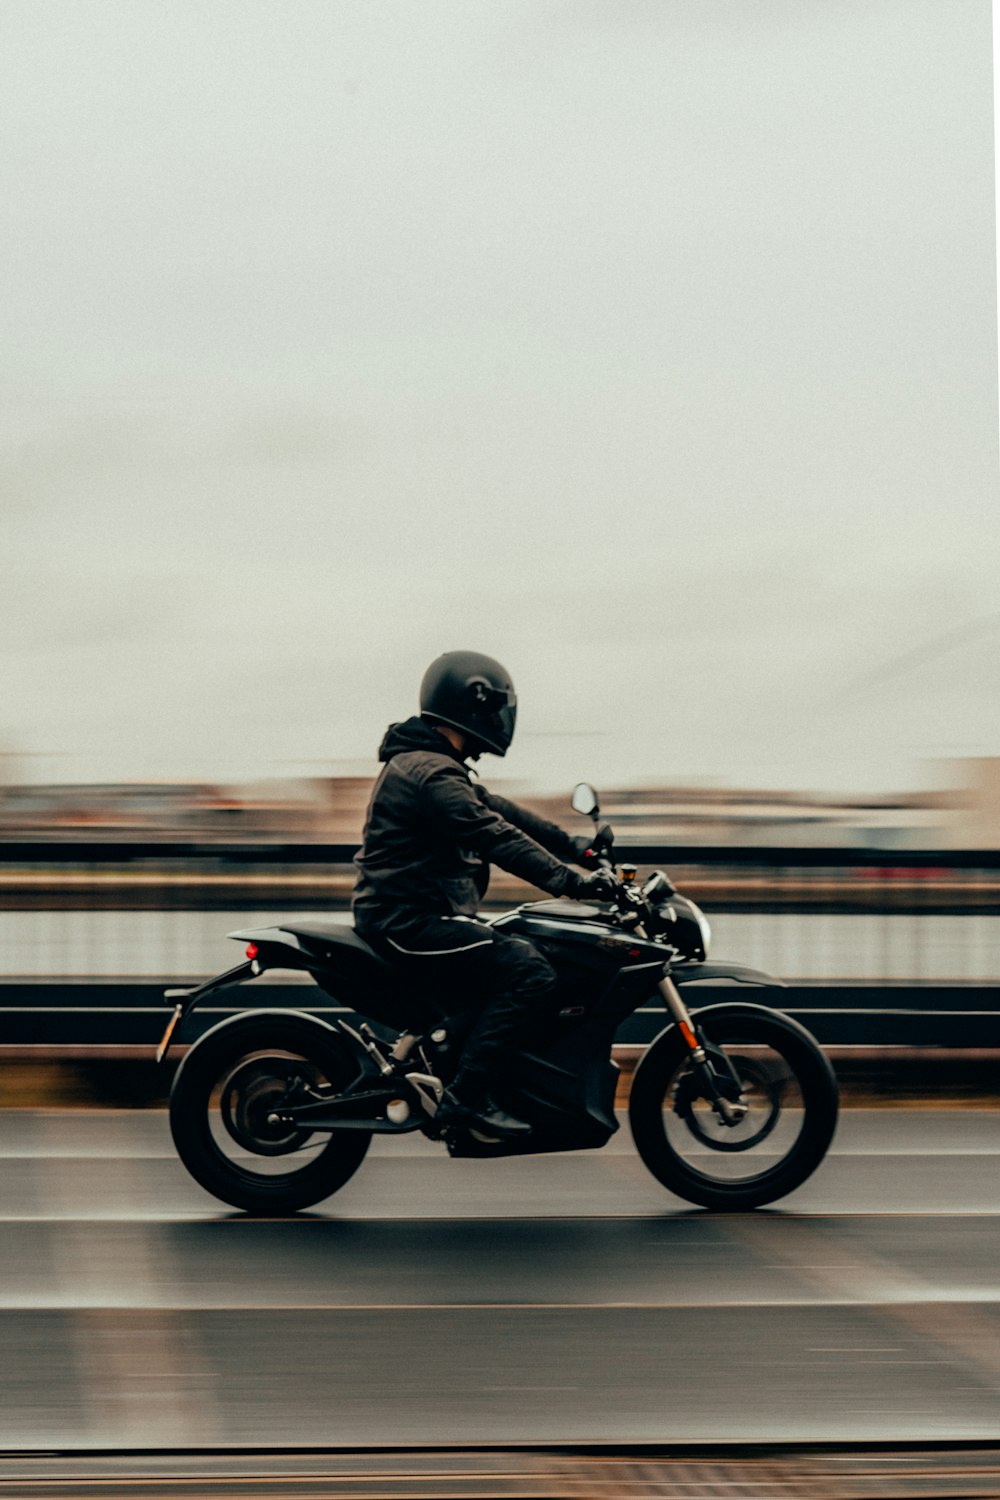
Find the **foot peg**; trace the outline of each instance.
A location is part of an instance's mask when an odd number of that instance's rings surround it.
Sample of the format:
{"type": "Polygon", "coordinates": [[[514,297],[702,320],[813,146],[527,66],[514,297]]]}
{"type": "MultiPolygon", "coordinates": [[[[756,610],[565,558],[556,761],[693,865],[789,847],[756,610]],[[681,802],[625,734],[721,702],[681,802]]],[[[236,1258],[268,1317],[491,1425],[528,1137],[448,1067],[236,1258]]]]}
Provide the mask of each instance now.
{"type": "Polygon", "coordinates": [[[497,1139],[510,1139],[523,1138],[531,1133],[531,1125],[501,1110],[489,1097],[474,1106],[468,1104],[446,1089],[435,1117],[436,1124],[442,1128],[464,1128],[497,1139]]]}

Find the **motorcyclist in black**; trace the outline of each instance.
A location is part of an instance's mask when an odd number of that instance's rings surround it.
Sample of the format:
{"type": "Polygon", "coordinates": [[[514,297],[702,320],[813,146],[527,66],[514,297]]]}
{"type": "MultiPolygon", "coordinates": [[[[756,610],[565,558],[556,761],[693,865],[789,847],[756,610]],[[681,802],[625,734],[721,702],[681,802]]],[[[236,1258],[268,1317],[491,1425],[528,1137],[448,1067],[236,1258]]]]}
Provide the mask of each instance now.
{"type": "Polygon", "coordinates": [[[487,751],[503,756],[511,744],[516,718],[516,697],[510,676],[496,660],[476,652],[446,652],[427,669],[420,690],[420,715],[389,727],[378,754],[385,764],[368,806],[353,906],[356,930],[371,946],[426,985],[428,981],[481,1007],[450,1088],[445,1091],[437,1115],[441,1125],[477,1125],[498,1136],[528,1134],[530,1126],[499,1109],[490,1096],[490,1079],[529,1028],[532,1015],[556,984],[555,970],[531,943],[496,931],[475,918],[493,863],[554,895],[593,900],[611,893],[604,871],[582,874],[567,863],[598,863],[589,839],[572,837],[552,823],[473,782],[466,762],[487,751]]]}

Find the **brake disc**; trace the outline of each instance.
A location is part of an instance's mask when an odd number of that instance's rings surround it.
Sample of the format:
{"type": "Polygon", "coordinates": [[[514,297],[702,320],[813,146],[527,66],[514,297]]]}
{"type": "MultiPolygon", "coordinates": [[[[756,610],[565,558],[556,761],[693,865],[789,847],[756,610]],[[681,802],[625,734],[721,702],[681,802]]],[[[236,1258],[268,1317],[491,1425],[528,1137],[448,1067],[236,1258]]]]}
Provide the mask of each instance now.
{"type": "Polygon", "coordinates": [[[747,1057],[731,1056],[728,1061],[739,1077],[742,1096],[750,1108],[738,1125],[730,1126],[722,1122],[699,1086],[693,1070],[688,1070],[677,1083],[674,1100],[674,1111],[684,1122],[696,1139],[713,1150],[724,1152],[742,1152],[759,1145],[775,1128],[781,1113],[781,1090],[777,1083],[760,1064],[747,1057]],[[763,1120],[746,1134],[740,1133],[761,1107],[767,1108],[763,1120]],[[696,1110],[695,1105],[702,1100],[707,1107],[702,1111],[696,1110]],[[712,1134],[705,1128],[709,1123],[713,1128],[712,1134]]]}
{"type": "Polygon", "coordinates": [[[238,1064],[223,1084],[220,1111],[227,1132],[237,1144],[256,1155],[281,1156],[297,1150],[309,1140],[315,1132],[283,1123],[270,1123],[270,1118],[282,1105],[287,1105],[296,1085],[307,1087],[310,1081],[303,1076],[302,1064],[288,1058],[258,1056],[238,1064]]]}

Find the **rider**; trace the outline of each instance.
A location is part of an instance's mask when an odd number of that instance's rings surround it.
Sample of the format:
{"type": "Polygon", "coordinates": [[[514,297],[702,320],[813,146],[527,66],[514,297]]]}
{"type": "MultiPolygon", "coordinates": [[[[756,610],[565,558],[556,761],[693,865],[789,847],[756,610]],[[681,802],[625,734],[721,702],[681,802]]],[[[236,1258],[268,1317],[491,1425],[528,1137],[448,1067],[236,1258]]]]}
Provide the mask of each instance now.
{"type": "Polygon", "coordinates": [[[459,1069],[436,1115],[440,1124],[482,1126],[498,1137],[528,1134],[530,1126],[499,1109],[489,1095],[490,1079],[530,1026],[531,1017],[557,983],[554,968],[530,942],[503,933],[476,919],[477,907],[487,888],[491,863],[554,895],[593,901],[611,893],[609,878],[602,870],[584,875],[566,863],[598,863],[588,838],[575,838],[534,813],[472,781],[468,764],[487,751],[504,757],[514,734],[517,698],[509,674],[495,659],[476,652],[451,651],[434,660],[420,684],[420,715],[389,726],[378,755],[385,764],[368,806],[353,903],[356,930],[365,941],[415,977],[478,1000],[479,1014],[461,1056],[459,1069]]]}

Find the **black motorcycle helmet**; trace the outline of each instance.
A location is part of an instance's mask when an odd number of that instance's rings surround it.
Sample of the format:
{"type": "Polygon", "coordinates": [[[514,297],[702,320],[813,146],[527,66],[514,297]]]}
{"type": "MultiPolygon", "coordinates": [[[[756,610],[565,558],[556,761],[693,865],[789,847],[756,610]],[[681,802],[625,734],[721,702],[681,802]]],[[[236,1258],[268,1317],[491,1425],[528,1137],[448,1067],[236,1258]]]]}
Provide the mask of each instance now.
{"type": "Polygon", "coordinates": [[[423,678],[420,691],[420,712],[428,719],[461,730],[472,743],[467,748],[472,755],[484,749],[503,757],[512,742],[516,716],[516,695],[510,675],[500,663],[485,654],[468,651],[456,651],[443,654],[430,665],[423,678]]]}

